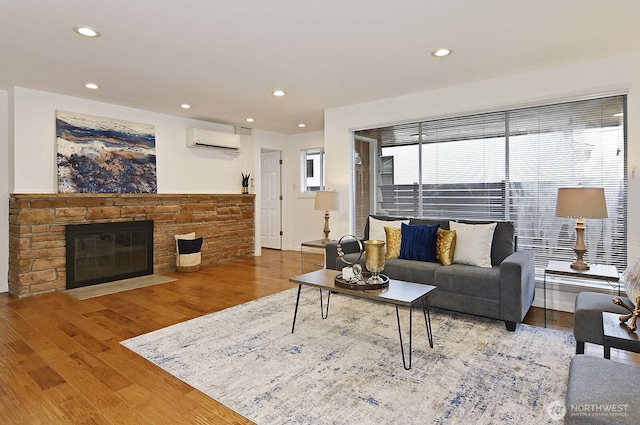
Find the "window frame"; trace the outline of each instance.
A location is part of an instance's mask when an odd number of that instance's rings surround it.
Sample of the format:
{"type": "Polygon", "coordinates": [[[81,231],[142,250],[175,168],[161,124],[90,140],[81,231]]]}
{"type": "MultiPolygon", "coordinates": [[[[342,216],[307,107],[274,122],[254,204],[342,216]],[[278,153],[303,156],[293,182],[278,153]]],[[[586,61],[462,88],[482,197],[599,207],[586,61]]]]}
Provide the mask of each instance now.
{"type": "Polygon", "coordinates": [[[325,151],[323,147],[319,148],[301,149],[301,164],[300,187],[300,193],[313,193],[317,191],[324,190],[326,186],[325,175],[325,151]],[[310,179],[317,180],[317,185],[310,184],[310,179]],[[311,160],[311,175],[309,175],[309,166],[311,160]]]}

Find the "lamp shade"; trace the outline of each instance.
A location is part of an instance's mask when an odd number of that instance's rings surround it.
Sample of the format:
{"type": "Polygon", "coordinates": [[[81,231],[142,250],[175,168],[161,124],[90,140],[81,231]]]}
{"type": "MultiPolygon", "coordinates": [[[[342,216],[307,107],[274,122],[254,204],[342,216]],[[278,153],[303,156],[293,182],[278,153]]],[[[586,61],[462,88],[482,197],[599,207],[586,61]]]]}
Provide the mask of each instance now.
{"type": "Polygon", "coordinates": [[[558,191],[556,207],[556,216],[561,217],[584,218],[608,218],[604,188],[586,188],[578,187],[576,188],[559,188],[558,191]]]}
{"type": "Polygon", "coordinates": [[[341,202],[340,193],[336,191],[317,191],[315,199],[315,210],[336,211],[340,211],[342,207],[341,206],[341,202]]]}

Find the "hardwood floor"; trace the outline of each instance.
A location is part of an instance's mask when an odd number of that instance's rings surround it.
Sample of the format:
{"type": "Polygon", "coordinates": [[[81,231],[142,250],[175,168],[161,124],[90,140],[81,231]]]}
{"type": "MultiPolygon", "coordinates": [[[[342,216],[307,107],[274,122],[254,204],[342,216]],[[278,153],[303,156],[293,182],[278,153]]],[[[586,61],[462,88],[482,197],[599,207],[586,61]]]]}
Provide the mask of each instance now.
{"type": "Polygon", "coordinates": [[[120,345],[120,341],[212,312],[217,311],[293,287],[287,278],[300,273],[300,253],[265,250],[262,256],[204,267],[197,273],[164,273],[178,279],[173,282],[80,301],[60,292],[22,299],[0,294],[0,423],[7,424],[243,424],[251,422],[149,363],[120,345]]]}
{"type": "MultiPolygon", "coordinates": [[[[287,278],[301,273],[300,252],[263,250],[263,256],[205,266],[197,273],[164,273],[177,279],[173,282],[80,301],[60,292],[22,299],[0,294],[0,422],[7,424],[247,424],[252,422],[180,381],[122,346],[118,342],[132,337],[294,287],[287,278]]],[[[550,327],[570,332],[573,325],[573,314],[552,311],[548,318],[550,327]]],[[[539,326],[544,323],[541,310],[533,308],[524,322],[539,326]]],[[[612,350],[612,357],[640,364],[636,357],[612,350]]],[[[602,347],[587,345],[587,353],[602,356],[602,347]]]]}

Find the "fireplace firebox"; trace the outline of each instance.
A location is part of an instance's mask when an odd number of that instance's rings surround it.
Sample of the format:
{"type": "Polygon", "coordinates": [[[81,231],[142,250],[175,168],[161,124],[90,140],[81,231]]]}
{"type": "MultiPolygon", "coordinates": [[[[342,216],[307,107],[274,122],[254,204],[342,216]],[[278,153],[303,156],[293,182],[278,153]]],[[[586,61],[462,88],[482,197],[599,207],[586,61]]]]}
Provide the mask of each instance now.
{"type": "Polygon", "coordinates": [[[153,274],[153,220],[138,221],[66,225],[66,288],[70,289],[129,278],[153,274]]]}

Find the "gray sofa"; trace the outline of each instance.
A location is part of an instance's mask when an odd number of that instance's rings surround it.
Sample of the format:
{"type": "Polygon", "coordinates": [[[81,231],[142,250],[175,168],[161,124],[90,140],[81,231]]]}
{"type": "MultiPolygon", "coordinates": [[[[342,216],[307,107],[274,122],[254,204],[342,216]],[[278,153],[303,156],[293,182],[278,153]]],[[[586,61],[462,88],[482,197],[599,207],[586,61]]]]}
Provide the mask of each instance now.
{"type": "MultiPolygon", "coordinates": [[[[383,274],[395,279],[438,286],[429,298],[430,305],[436,307],[505,321],[506,329],[513,331],[526,315],[534,299],[535,281],[535,268],[533,251],[517,251],[513,223],[509,222],[498,222],[494,232],[491,254],[492,267],[488,268],[457,264],[444,266],[438,263],[401,259],[386,259],[383,274]]],[[[326,244],[326,269],[341,270],[344,265],[337,254],[337,241],[326,244]]],[[[355,261],[360,249],[356,240],[341,244],[346,260],[355,261]]],[[[439,224],[442,229],[449,229],[449,220],[439,219],[410,219],[410,224],[434,225],[439,224]]],[[[400,220],[404,218],[383,216],[371,216],[379,220],[400,220]]],[[[369,238],[368,219],[365,228],[364,241],[369,238]]],[[[479,222],[458,220],[463,223],[482,224],[479,222]]],[[[365,271],[364,254],[361,263],[365,271]]]]}

